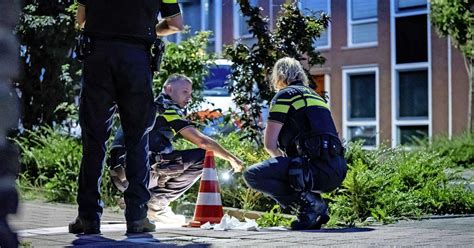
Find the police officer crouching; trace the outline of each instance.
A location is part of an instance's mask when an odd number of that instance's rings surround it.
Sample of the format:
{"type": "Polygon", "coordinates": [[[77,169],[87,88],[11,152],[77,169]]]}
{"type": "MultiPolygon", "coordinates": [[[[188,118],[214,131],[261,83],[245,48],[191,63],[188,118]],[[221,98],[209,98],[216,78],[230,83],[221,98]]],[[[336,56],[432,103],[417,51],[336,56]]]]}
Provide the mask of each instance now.
{"type": "Polygon", "coordinates": [[[271,102],[270,112],[264,136],[264,142],[265,148],[272,158],[249,167],[244,173],[245,180],[250,187],[271,197],[284,207],[296,207],[298,212],[297,220],[291,223],[292,230],[318,229],[329,221],[328,208],[320,194],[332,191],[340,186],[346,175],[347,169],[346,162],[343,155],[343,149],[334,124],[327,102],[306,85],[308,80],[300,63],[295,59],[286,57],[278,60],[273,69],[272,76],[272,84],[279,91],[271,102]]]}
{"type": "MultiPolygon", "coordinates": [[[[179,198],[198,181],[202,174],[206,150],[213,151],[217,157],[227,160],[235,172],[240,172],[244,163],[233,154],[224,148],[211,138],[203,134],[196,128],[195,124],[186,118],[186,107],[192,98],[192,80],[187,76],[180,74],[174,74],[169,77],[164,84],[163,89],[155,101],[157,109],[155,125],[149,135],[150,159],[152,165],[151,178],[149,187],[152,197],[148,205],[148,218],[158,224],[185,224],[184,216],[174,214],[169,206],[171,202],[179,198]],[[197,148],[182,150],[176,150],[173,146],[173,140],[181,137],[196,145],[197,148]]],[[[120,191],[125,191],[130,184],[128,178],[124,173],[129,165],[123,133],[120,128],[115,136],[108,161],[112,180],[120,191]]]]}
{"type": "Polygon", "coordinates": [[[133,1],[123,0],[105,1],[79,0],[76,21],[84,30],[77,54],[83,61],[83,77],[79,113],[79,119],[82,131],[83,155],[79,174],[77,202],[79,206],[77,218],[69,226],[69,233],[100,234],[100,220],[103,210],[103,204],[100,194],[101,175],[105,158],[106,142],[110,135],[113,116],[118,106],[121,123],[123,127],[128,164],[126,172],[130,184],[124,194],[126,206],[125,216],[128,233],[155,232],[155,226],[147,217],[147,204],[150,198],[148,187],[150,171],[148,156],[148,134],[154,123],[155,108],[152,90],[152,65],[150,55],[151,46],[156,40],[158,35],[166,35],[182,30],[182,20],[179,7],[176,0],[141,0],[133,1]],[[159,12],[164,19],[158,22],[159,12]]]}

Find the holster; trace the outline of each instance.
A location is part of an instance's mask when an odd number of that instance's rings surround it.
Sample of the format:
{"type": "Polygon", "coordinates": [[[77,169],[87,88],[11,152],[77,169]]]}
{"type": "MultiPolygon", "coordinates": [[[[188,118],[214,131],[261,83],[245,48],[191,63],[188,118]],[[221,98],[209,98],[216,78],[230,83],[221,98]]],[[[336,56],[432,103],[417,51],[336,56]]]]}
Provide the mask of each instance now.
{"type": "Polygon", "coordinates": [[[153,73],[154,72],[159,72],[160,66],[165,50],[165,44],[161,39],[157,38],[154,42],[151,48],[151,52],[150,67],[153,73]]]}
{"type": "Polygon", "coordinates": [[[81,32],[76,39],[76,45],[75,43],[74,51],[78,60],[82,61],[83,60],[88,56],[92,54],[93,50],[93,43],[91,37],[81,32]]]}
{"type": "Polygon", "coordinates": [[[291,162],[289,166],[288,177],[290,185],[295,191],[311,191],[313,187],[313,179],[312,172],[309,167],[308,163],[304,157],[299,156],[292,158],[291,162]]]}

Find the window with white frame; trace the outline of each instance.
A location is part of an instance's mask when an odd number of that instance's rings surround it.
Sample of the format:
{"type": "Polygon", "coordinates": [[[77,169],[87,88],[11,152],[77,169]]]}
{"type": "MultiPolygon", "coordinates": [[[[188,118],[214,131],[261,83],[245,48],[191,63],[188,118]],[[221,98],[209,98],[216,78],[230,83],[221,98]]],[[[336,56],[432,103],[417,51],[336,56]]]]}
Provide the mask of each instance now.
{"type": "Polygon", "coordinates": [[[428,70],[423,68],[419,69],[401,70],[397,72],[398,76],[397,77],[397,120],[400,124],[397,128],[397,136],[398,144],[403,145],[411,145],[416,138],[426,138],[428,135],[429,113],[428,80],[428,70]]]}
{"type": "MultiPolygon", "coordinates": [[[[329,17],[331,14],[331,1],[329,0],[301,0],[300,3],[300,8],[302,11],[304,15],[312,14],[313,13],[318,14],[319,12],[323,12],[327,14],[329,17]]],[[[321,33],[321,36],[315,40],[314,45],[318,48],[330,48],[330,36],[331,24],[329,23],[328,29],[321,33]]]]}
{"type": "MultiPolygon", "coordinates": [[[[249,26],[247,23],[247,18],[243,16],[242,11],[241,13],[240,7],[236,0],[234,0],[233,11],[234,19],[233,23],[234,27],[234,39],[238,40],[238,39],[243,43],[249,46],[250,46],[256,43],[256,37],[255,39],[251,33],[250,34],[249,26]]],[[[260,3],[259,2],[258,0],[249,0],[250,5],[252,6],[256,6],[260,3]]]]}
{"type": "Polygon", "coordinates": [[[377,9],[377,0],[347,0],[348,12],[347,14],[348,18],[348,47],[354,46],[367,45],[376,45],[378,41],[377,32],[378,28],[377,27],[378,18],[377,9]]]}
{"type": "Polygon", "coordinates": [[[409,11],[420,10],[426,9],[427,5],[427,0],[396,0],[396,8],[397,12],[409,11]]]}
{"type": "Polygon", "coordinates": [[[392,51],[392,71],[393,87],[394,91],[392,101],[392,134],[393,140],[392,145],[398,145],[411,146],[416,144],[416,140],[428,138],[431,133],[431,102],[430,93],[431,89],[430,40],[430,29],[427,4],[427,0],[391,0],[392,7],[391,24],[391,42],[393,42],[392,51]]]}
{"type": "Polygon", "coordinates": [[[344,138],[348,141],[362,141],[364,147],[375,147],[378,143],[378,134],[379,130],[378,123],[378,67],[370,67],[368,68],[346,69],[343,70],[344,91],[343,106],[347,106],[344,110],[344,138]]]}
{"type": "Polygon", "coordinates": [[[220,52],[222,44],[221,43],[221,39],[217,38],[221,35],[220,28],[221,30],[221,22],[216,22],[217,18],[221,19],[222,5],[222,0],[180,0],[179,2],[183,18],[184,25],[189,26],[189,33],[180,33],[172,35],[166,37],[166,39],[172,42],[179,42],[190,37],[195,35],[196,32],[201,31],[211,31],[212,33],[209,39],[207,51],[210,52],[220,52]]]}

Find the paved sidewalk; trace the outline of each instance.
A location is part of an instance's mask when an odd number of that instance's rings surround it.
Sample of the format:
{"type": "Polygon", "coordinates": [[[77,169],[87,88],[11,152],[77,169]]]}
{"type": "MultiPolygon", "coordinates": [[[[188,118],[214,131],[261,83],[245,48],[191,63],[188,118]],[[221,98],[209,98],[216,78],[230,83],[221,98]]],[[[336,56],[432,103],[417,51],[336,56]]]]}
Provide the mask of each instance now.
{"type": "Polygon", "coordinates": [[[227,247],[237,246],[250,247],[258,247],[262,246],[281,247],[291,246],[302,247],[335,246],[342,247],[418,246],[453,247],[474,247],[474,217],[450,218],[437,218],[419,221],[405,221],[390,225],[375,225],[363,228],[326,229],[318,231],[286,231],[271,230],[249,231],[225,231],[203,230],[196,228],[168,227],[161,227],[154,233],[143,235],[125,235],[126,228],[122,212],[116,213],[106,210],[102,220],[102,235],[74,235],[67,233],[67,223],[76,216],[76,207],[71,205],[45,203],[36,201],[22,202],[19,214],[10,218],[11,225],[19,234],[22,247],[70,247],[75,246],[98,247],[143,247],[166,246],[227,247]]]}

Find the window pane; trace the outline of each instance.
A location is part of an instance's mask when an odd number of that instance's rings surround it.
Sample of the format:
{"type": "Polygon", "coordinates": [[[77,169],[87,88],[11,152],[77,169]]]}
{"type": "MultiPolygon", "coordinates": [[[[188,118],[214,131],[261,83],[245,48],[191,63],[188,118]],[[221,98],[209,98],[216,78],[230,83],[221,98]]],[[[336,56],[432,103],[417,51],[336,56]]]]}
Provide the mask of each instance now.
{"type": "Polygon", "coordinates": [[[328,0],[302,0],[301,3],[301,8],[304,15],[307,15],[311,13],[311,11],[315,12],[322,11],[326,13],[328,13],[328,0]]]}
{"type": "Polygon", "coordinates": [[[364,146],[375,146],[376,144],[376,127],[374,126],[359,126],[355,127],[349,127],[349,141],[357,141],[362,140],[364,146]]]}
{"type": "Polygon", "coordinates": [[[415,71],[399,72],[399,117],[428,117],[428,79],[427,70],[423,70],[421,71],[415,71]]]}
{"type": "MultiPolygon", "coordinates": [[[[249,29],[249,27],[246,21],[248,17],[244,17],[241,11],[240,12],[240,7],[237,3],[237,8],[239,9],[237,14],[239,15],[239,24],[238,22],[239,28],[239,36],[247,35],[250,34],[249,29]]],[[[249,0],[251,6],[257,6],[258,4],[258,0],[249,0]]]]}
{"type": "Polygon", "coordinates": [[[323,32],[322,32],[320,37],[315,39],[314,45],[317,47],[322,47],[327,46],[329,45],[328,38],[328,32],[327,30],[323,32]]]}
{"type": "Polygon", "coordinates": [[[422,8],[426,8],[427,2],[426,0],[398,0],[397,3],[398,10],[402,11],[404,10],[408,10],[422,8]]]}
{"type": "Polygon", "coordinates": [[[419,15],[415,16],[402,17],[396,18],[396,60],[398,64],[403,63],[426,62],[428,58],[427,39],[427,15],[419,15]]]}
{"type": "Polygon", "coordinates": [[[377,17],[377,1],[375,0],[352,0],[351,3],[352,3],[351,10],[352,19],[355,20],[370,18],[374,18],[377,17]]]}
{"type": "Polygon", "coordinates": [[[400,126],[399,129],[399,144],[404,145],[411,145],[416,144],[415,139],[424,139],[428,137],[428,126],[400,126]]]}
{"type": "Polygon", "coordinates": [[[190,32],[186,34],[183,34],[183,39],[185,39],[191,36],[194,36],[196,31],[199,31],[201,28],[201,22],[196,20],[201,20],[201,16],[200,1],[191,1],[189,2],[184,2],[181,4],[182,8],[182,13],[184,24],[190,27],[190,32]]]}
{"type": "Polygon", "coordinates": [[[356,75],[350,75],[349,78],[349,119],[353,120],[356,119],[375,119],[376,115],[376,104],[375,97],[376,99],[375,84],[375,73],[370,74],[356,75]]]}
{"type": "Polygon", "coordinates": [[[205,52],[212,53],[216,52],[215,45],[215,39],[210,39],[207,44],[206,50],[207,51],[205,52]]]}
{"type": "MultiPolygon", "coordinates": [[[[302,0],[301,3],[301,9],[304,15],[310,15],[312,11],[315,12],[322,11],[326,13],[330,13],[329,12],[328,0],[302,0]]],[[[320,38],[315,39],[314,45],[317,47],[328,46],[329,42],[328,41],[328,33],[329,32],[325,31],[321,34],[320,38]]]]}
{"type": "Polygon", "coordinates": [[[255,44],[257,43],[257,39],[253,37],[249,37],[247,38],[242,38],[240,41],[240,43],[247,45],[249,47],[250,47],[255,44]]]}
{"type": "Polygon", "coordinates": [[[205,30],[213,31],[212,32],[212,34],[210,38],[211,38],[214,36],[215,30],[215,0],[206,0],[204,4],[205,4],[204,8],[206,20],[206,25],[205,30]]]}
{"type": "Polygon", "coordinates": [[[245,18],[241,16],[239,19],[239,36],[246,35],[247,35],[251,32],[249,32],[249,27],[246,21],[247,18],[243,19],[245,18]]]}
{"type": "Polygon", "coordinates": [[[373,23],[358,24],[352,25],[352,43],[355,44],[371,42],[376,42],[377,40],[377,22],[373,23]]]}

